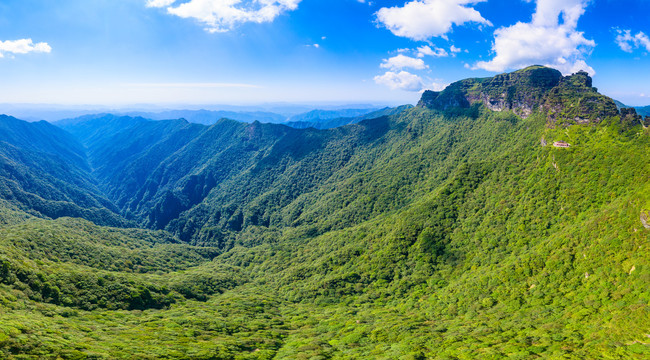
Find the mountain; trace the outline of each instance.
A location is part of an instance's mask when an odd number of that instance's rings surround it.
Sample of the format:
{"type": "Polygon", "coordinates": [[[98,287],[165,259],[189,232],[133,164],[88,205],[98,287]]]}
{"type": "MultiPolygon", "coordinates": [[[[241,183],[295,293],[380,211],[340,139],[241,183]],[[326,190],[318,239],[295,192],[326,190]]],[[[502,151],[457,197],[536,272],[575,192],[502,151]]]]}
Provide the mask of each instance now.
{"type": "Polygon", "coordinates": [[[441,92],[425,92],[418,106],[398,113],[331,129],[296,129],[282,125],[221,120],[210,127],[181,120],[155,121],[111,117],[91,119],[66,126],[78,139],[59,138],[87,156],[85,174],[121,213],[142,228],[109,228],[75,218],[37,219],[9,201],[0,202],[0,351],[5,358],[48,358],[340,359],[585,358],[642,359],[650,356],[650,293],[647,286],[650,276],[650,166],[644,155],[650,146],[650,132],[631,111],[617,111],[614,101],[598,93],[585,73],[563,76],[551,68],[533,67],[491,78],[461,80],[441,92]]]}
{"type": "Polygon", "coordinates": [[[111,114],[94,114],[90,115],[86,115],[75,118],[61,120],[54,123],[54,125],[68,132],[76,138],[81,140],[84,146],[88,146],[96,141],[100,140],[105,137],[107,133],[114,133],[130,127],[135,124],[147,120],[141,117],[134,118],[126,116],[119,116],[111,114]]]}
{"type": "Polygon", "coordinates": [[[160,112],[130,112],[125,114],[126,116],[137,117],[141,117],[154,120],[185,119],[190,122],[207,125],[212,125],[221,119],[226,118],[243,122],[251,122],[258,121],[266,123],[280,123],[286,121],[287,117],[276,113],[257,111],[233,111],[211,110],[172,110],[160,112]]]}
{"type": "Polygon", "coordinates": [[[89,175],[89,170],[84,149],[71,135],[46,122],[30,123],[6,116],[0,116],[0,198],[8,202],[19,209],[40,217],[56,218],[66,216],[80,217],[104,225],[122,226],[128,224],[118,213],[117,209],[99,190],[93,177],[89,175]]]}
{"type": "Polygon", "coordinates": [[[209,127],[188,123],[182,120],[172,121],[145,121],[108,115],[63,126],[88,147],[88,156],[93,172],[103,190],[128,218],[138,221],[142,226],[168,230],[188,241],[232,243],[234,235],[246,226],[287,224],[293,221],[290,214],[270,219],[270,206],[280,209],[288,206],[300,196],[305,194],[303,201],[317,202],[317,196],[314,192],[322,187],[324,181],[346,166],[357,144],[375,136],[379,136],[385,127],[385,118],[368,120],[364,127],[334,129],[328,132],[310,130],[300,131],[281,125],[255,123],[247,124],[226,120],[209,127]],[[96,141],[95,134],[105,134],[101,141],[96,141]],[[303,173],[313,174],[306,180],[303,173]]]}
{"type": "Polygon", "coordinates": [[[638,114],[646,117],[650,116],[650,106],[644,106],[642,107],[635,107],[636,111],[638,114]]]}
{"type": "Polygon", "coordinates": [[[357,123],[363,120],[371,119],[398,114],[413,107],[412,105],[404,105],[392,108],[388,107],[362,115],[354,117],[343,117],[328,119],[323,119],[319,118],[306,121],[294,121],[284,122],[283,124],[294,128],[303,129],[311,127],[318,129],[328,129],[357,123]]]}
{"type": "Polygon", "coordinates": [[[295,115],[292,116],[287,119],[287,122],[304,122],[334,119],[344,117],[354,117],[361,116],[365,115],[374,111],[381,110],[376,108],[350,109],[326,110],[313,110],[308,112],[295,115]]]}
{"type": "MultiPolygon", "coordinates": [[[[284,124],[291,127],[300,128],[312,127],[321,129],[332,128],[355,123],[362,120],[395,114],[411,107],[409,104],[395,108],[387,107],[379,110],[371,109],[314,110],[304,113],[293,115],[289,117],[275,113],[259,111],[227,111],[205,110],[171,110],[159,112],[130,112],[114,114],[105,113],[93,114],[59,120],[54,122],[55,125],[65,129],[69,128],[79,132],[83,130],[74,126],[83,123],[86,128],[91,129],[96,128],[91,120],[102,119],[113,117],[119,126],[119,120],[131,119],[135,121],[142,120],[159,120],[184,119],[191,123],[207,125],[212,125],[223,119],[229,119],[247,123],[255,122],[284,124]]],[[[83,137],[85,134],[76,134],[83,137]]]]}
{"type": "Polygon", "coordinates": [[[460,108],[468,108],[472,105],[479,103],[491,110],[498,111],[509,110],[524,118],[530,116],[536,109],[540,108],[547,112],[548,121],[552,126],[558,123],[565,125],[598,122],[608,117],[616,116],[618,112],[616,105],[613,100],[598,93],[596,89],[592,87],[592,80],[584,71],[565,77],[557,70],[539,66],[532,66],[515,72],[482,79],[467,79],[452,84],[441,92],[426,91],[418,105],[441,110],[460,108]]]}
{"type": "Polygon", "coordinates": [[[128,217],[138,221],[145,227],[166,228],[188,241],[207,237],[215,241],[225,241],[212,234],[198,235],[209,225],[213,233],[216,229],[231,234],[241,231],[243,226],[267,224],[290,221],[270,218],[269,206],[280,208],[288,205],[305,192],[313,192],[338,170],[347,164],[355,143],[380,136],[385,127],[385,119],[369,120],[367,126],[335,129],[327,132],[294,129],[286,126],[260,123],[245,124],[225,119],[210,127],[187,123],[183,120],[165,121],[126,122],[134,125],[122,129],[113,135],[110,131],[115,121],[108,116],[98,133],[111,134],[100,141],[92,141],[94,133],[79,131],[86,126],[83,122],[75,128],[67,127],[71,132],[89,134],[79,140],[88,146],[88,157],[100,186],[128,217]],[[308,178],[304,177],[305,172],[312,175],[308,178]]]}

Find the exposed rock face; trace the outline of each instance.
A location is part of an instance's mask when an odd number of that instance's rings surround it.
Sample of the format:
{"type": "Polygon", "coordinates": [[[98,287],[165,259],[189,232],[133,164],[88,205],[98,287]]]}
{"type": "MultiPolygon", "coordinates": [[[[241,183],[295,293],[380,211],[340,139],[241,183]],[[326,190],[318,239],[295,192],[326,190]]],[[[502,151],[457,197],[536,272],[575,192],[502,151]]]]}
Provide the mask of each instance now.
{"type": "Polygon", "coordinates": [[[535,66],[511,73],[501,74],[491,78],[461,80],[448,86],[443,92],[425,91],[418,105],[441,110],[446,110],[453,107],[468,107],[475,103],[480,102],[493,111],[511,110],[523,117],[528,117],[541,102],[546,92],[558,85],[562,77],[559,71],[545,67],[535,66]]]}
{"type": "Polygon", "coordinates": [[[645,124],[642,116],[638,115],[635,109],[633,108],[622,108],[620,109],[621,121],[624,123],[631,125],[635,125],[639,123],[640,123],[645,126],[645,124]]]}
{"type": "Polygon", "coordinates": [[[618,116],[618,110],[614,101],[610,98],[599,94],[596,89],[592,87],[592,80],[586,72],[582,71],[577,73],[563,78],[558,86],[554,88],[547,94],[545,102],[543,106],[548,112],[548,123],[550,126],[580,124],[597,123],[609,117],[618,116]]]}
{"type": "Polygon", "coordinates": [[[417,106],[439,109],[442,110],[446,110],[450,108],[467,108],[471,105],[462,89],[464,85],[462,81],[450,85],[443,92],[437,92],[426,90],[417,106]]]}
{"type": "Polygon", "coordinates": [[[483,83],[481,91],[469,93],[469,102],[474,103],[480,101],[493,111],[511,110],[524,118],[530,116],[539,105],[547,92],[558,85],[563,75],[558,71],[553,69],[542,67],[531,67],[513,73],[501,74],[494,77],[483,83]]]}
{"type": "Polygon", "coordinates": [[[435,107],[435,99],[439,96],[440,92],[429,90],[425,90],[420,99],[417,105],[419,107],[424,107],[431,108],[435,107]]]}
{"type": "Polygon", "coordinates": [[[644,211],[642,211],[640,215],[640,220],[645,229],[650,229],[650,212],[644,211]]]}
{"type": "Polygon", "coordinates": [[[539,66],[532,66],[512,73],[501,74],[491,78],[480,78],[462,80],[452,84],[441,92],[425,91],[418,106],[441,110],[446,110],[453,107],[468,107],[476,103],[481,103],[493,111],[511,110],[523,118],[530,116],[537,109],[548,112],[548,126],[595,123],[599,122],[610,116],[618,116],[618,110],[613,100],[598,93],[596,89],[592,87],[592,80],[586,72],[582,71],[564,78],[559,71],[550,68],[539,66]]]}

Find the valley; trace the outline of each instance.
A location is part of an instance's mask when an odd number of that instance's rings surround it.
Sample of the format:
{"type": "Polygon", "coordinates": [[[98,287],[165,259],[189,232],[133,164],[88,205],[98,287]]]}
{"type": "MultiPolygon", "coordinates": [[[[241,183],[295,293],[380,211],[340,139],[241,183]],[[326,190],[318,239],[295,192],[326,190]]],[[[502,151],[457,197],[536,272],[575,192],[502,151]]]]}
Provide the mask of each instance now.
{"type": "Polygon", "coordinates": [[[644,359],[650,355],[650,233],[641,220],[650,209],[649,118],[627,110],[618,110],[615,102],[592,87],[591,77],[583,71],[567,77],[550,68],[535,66],[494,77],[456,81],[440,92],[426,91],[418,105],[378,111],[375,115],[316,128],[223,119],[211,125],[106,114],[55,123],[22,121],[8,116],[0,117],[0,357],[10,359],[529,359],[644,359]],[[565,149],[551,146],[560,140],[571,145],[565,149]]]}

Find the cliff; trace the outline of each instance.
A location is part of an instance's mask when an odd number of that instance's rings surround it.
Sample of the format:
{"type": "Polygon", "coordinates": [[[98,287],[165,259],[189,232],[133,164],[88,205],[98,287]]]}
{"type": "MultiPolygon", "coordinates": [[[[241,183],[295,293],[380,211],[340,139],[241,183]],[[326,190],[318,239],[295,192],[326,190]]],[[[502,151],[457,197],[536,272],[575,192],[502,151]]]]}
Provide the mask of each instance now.
{"type": "Polygon", "coordinates": [[[591,77],[584,71],[565,77],[557,70],[541,66],[533,66],[511,73],[500,74],[490,78],[475,78],[462,80],[451,84],[442,92],[425,91],[417,106],[440,110],[446,110],[456,107],[467,108],[474,104],[479,103],[494,111],[509,110],[524,118],[529,117],[536,109],[547,113],[549,126],[594,123],[619,114],[616,105],[613,100],[598,93],[597,89],[593,87],[591,77]]]}

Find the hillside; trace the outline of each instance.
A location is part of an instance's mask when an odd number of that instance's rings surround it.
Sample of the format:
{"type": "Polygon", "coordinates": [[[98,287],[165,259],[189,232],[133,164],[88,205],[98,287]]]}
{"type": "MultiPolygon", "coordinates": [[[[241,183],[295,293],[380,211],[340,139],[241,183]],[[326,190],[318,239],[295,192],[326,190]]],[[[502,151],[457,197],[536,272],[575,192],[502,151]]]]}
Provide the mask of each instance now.
{"type": "Polygon", "coordinates": [[[98,188],[94,178],[89,173],[90,169],[86,161],[85,150],[71,135],[45,122],[29,123],[7,116],[0,116],[0,199],[4,200],[16,207],[35,216],[54,218],[69,216],[84,218],[102,225],[122,226],[128,223],[117,214],[118,210],[104,195],[98,188]]]}
{"type": "MultiPolygon", "coordinates": [[[[142,226],[169,230],[186,241],[206,243],[220,242],[232,247],[233,239],[245,228],[259,226],[270,228],[290,226],[297,221],[324,222],[310,214],[301,214],[301,208],[308,208],[310,213],[317,211],[334,218],[331,222],[343,222],[339,227],[350,223],[349,216],[363,219],[382,212],[380,208],[372,209],[358,196],[375,190],[364,186],[363,180],[368,174],[359,173],[361,169],[373,167],[366,151],[380,156],[408,140],[395,135],[390,120],[386,117],[364,121],[358,126],[319,131],[313,129],[299,130],[280,125],[255,123],[247,124],[223,120],[209,127],[179,121],[127,121],[114,130],[115,118],[109,117],[93,120],[97,132],[85,132],[86,122],[66,127],[88,147],[88,158],[100,185],[111,200],[121,208],[125,216],[139,222],[142,226]],[[340,202],[350,203],[345,209],[339,209],[340,202]],[[93,138],[96,133],[105,134],[99,139],[93,138]]],[[[399,202],[404,193],[385,194],[399,202]]],[[[401,166],[397,163],[389,169],[375,170],[382,173],[401,166]]]]}
{"type": "Polygon", "coordinates": [[[426,91],[418,107],[328,130],[290,128],[283,125],[221,121],[209,127],[180,120],[153,121],[99,117],[65,127],[78,138],[67,142],[82,148],[80,169],[124,216],[138,223],[142,229],[111,228],[74,218],[40,219],[10,200],[0,202],[0,351],[5,358],[187,359],[500,359],[567,358],[645,359],[650,355],[650,246],[650,229],[646,228],[650,202],[650,165],[644,155],[650,146],[650,131],[629,111],[618,112],[612,100],[598,93],[585,73],[565,77],[551,69],[534,67],[492,78],[463,80],[438,93],[426,91]],[[566,141],[566,149],[551,145],[566,141]]]}
{"type": "Polygon", "coordinates": [[[392,108],[388,107],[358,116],[352,117],[320,118],[298,121],[291,121],[285,122],[282,124],[299,129],[304,129],[312,127],[316,129],[328,129],[357,123],[361,121],[371,119],[398,114],[413,107],[412,105],[404,105],[392,108]]]}
{"type": "MultiPolygon", "coordinates": [[[[159,112],[131,112],[115,114],[104,113],[87,115],[71,118],[62,119],[54,122],[55,125],[64,129],[70,129],[78,137],[86,138],[89,134],[83,134],[84,130],[98,129],[97,121],[111,121],[116,125],[125,122],[147,120],[159,120],[184,119],[191,123],[206,125],[210,126],[223,119],[228,119],[246,123],[256,122],[281,124],[300,129],[311,127],[319,129],[325,129],[338,127],[359,122],[363,120],[396,114],[413,106],[411,105],[403,105],[394,108],[388,107],[380,109],[370,108],[362,109],[314,110],[289,116],[269,112],[257,111],[224,111],[202,110],[174,110],[159,112]]],[[[121,125],[129,125],[125,123],[121,125]]]]}

